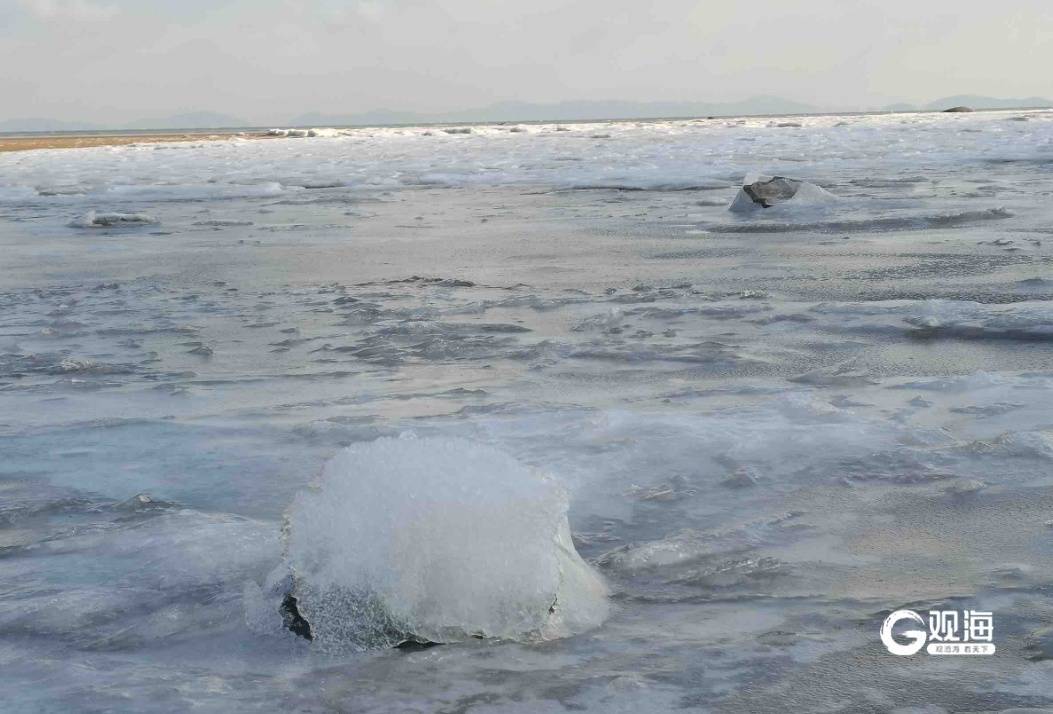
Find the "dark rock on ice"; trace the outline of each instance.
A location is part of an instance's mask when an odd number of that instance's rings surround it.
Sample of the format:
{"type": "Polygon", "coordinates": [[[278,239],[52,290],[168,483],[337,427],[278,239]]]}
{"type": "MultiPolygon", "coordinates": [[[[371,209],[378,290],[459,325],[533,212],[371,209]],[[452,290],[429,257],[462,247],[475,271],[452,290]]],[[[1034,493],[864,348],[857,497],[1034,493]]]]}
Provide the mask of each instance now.
{"type": "MultiPolygon", "coordinates": [[[[441,643],[424,638],[410,632],[402,625],[385,613],[381,620],[382,626],[368,632],[358,632],[359,636],[366,635],[373,645],[382,643],[393,648],[412,651],[429,648],[441,643]]],[[[292,583],[293,587],[283,595],[279,608],[283,627],[299,637],[309,641],[314,641],[315,635],[311,624],[301,607],[301,602],[296,594],[298,586],[303,587],[303,583],[299,583],[293,578],[285,580],[286,584],[292,583]]],[[[348,610],[349,615],[370,611],[377,613],[383,609],[383,605],[374,595],[353,595],[345,593],[351,606],[348,610]]]]}
{"type": "Polygon", "coordinates": [[[395,648],[404,651],[418,651],[431,648],[441,644],[435,642],[411,640],[407,640],[395,646],[395,648]]]}
{"type": "Polygon", "coordinates": [[[92,210],[72,221],[69,225],[76,228],[101,228],[142,225],[155,225],[160,223],[155,217],[140,213],[121,213],[115,212],[101,213],[92,210]]]}
{"type": "Polygon", "coordinates": [[[754,175],[748,175],[729,207],[730,212],[747,213],[761,208],[766,209],[790,201],[803,207],[810,206],[824,206],[837,201],[837,197],[815,184],[802,180],[781,176],[754,175]]]}
{"type": "Polygon", "coordinates": [[[943,110],[944,113],[966,113],[975,111],[971,107],[963,106],[956,106],[943,110]]]}
{"type": "Polygon", "coordinates": [[[298,636],[309,641],[313,639],[310,623],[303,617],[299,610],[297,598],[291,593],[287,593],[282,600],[279,609],[284,627],[298,636]]]}
{"type": "Polygon", "coordinates": [[[766,208],[770,207],[780,202],[793,198],[803,182],[793,179],[777,176],[767,180],[759,180],[743,186],[743,191],[753,202],[766,208]]]}

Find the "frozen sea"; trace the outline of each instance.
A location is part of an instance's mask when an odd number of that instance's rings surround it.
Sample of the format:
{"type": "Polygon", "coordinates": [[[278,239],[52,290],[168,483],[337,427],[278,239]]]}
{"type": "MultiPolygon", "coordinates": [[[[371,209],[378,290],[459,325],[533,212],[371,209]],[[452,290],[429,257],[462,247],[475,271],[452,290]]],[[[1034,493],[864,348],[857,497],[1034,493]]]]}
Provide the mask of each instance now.
{"type": "Polygon", "coordinates": [[[1053,707],[1053,111],[365,129],[316,132],[318,136],[0,154],[0,708],[5,712],[569,712],[959,712],[1053,707]],[[473,585],[501,581],[527,592],[545,576],[530,565],[542,494],[524,481],[541,472],[564,494],[573,545],[608,587],[606,619],[568,638],[486,638],[416,650],[319,647],[284,629],[267,585],[289,554],[288,533],[317,533],[333,556],[433,578],[406,585],[433,607],[476,613],[473,585]],[[877,637],[884,616],[897,608],[993,611],[997,654],[987,657],[891,656],[877,637]],[[834,195],[740,213],[727,210],[746,176],[755,172],[806,179],[834,195]],[[466,512],[427,479],[441,468],[502,515],[466,512]],[[370,491],[308,489],[344,448],[352,477],[370,491]]]}

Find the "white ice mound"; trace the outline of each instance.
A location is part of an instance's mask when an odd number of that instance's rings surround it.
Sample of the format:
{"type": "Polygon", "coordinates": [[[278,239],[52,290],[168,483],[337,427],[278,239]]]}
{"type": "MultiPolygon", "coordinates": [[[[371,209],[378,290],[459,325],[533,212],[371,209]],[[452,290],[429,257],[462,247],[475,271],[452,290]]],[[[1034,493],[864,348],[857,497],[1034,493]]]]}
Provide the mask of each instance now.
{"type": "Polygon", "coordinates": [[[581,558],[572,544],[567,516],[568,498],[557,482],[490,446],[452,438],[385,438],[345,449],[326,465],[320,484],[296,499],[287,520],[287,559],[299,614],[308,622],[315,643],[356,649],[388,647],[406,642],[453,642],[476,636],[520,640],[560,638],[599,625],[608,614],[607,590],[600,576],[581,558]]]}
{"type": "Polygon", "coordinates": [[[99,213],[94,210],[90,210],[85,214],[72,221],[69,226],[80,228],[98,228],[137,225],[153,225],[159,223],[157,219],[147,214],[137,213],[121,213],[115,212],[99,213]]]}
{"type": "Polygon", "coordinates": [[[303,138],[308,136],[308,129],[292,129],[272,128],[266,132],[268,136],[290,138],[303,138]]]}
{"type": "Polygon", "coordinates": [[[296,138],[333,138],[348,135],[348,131],[325,127],[317,127],[315,128],[295,128],[291,129],[275,128],[269,129],[265,134],[273,137],[296,138]]]}
{"type": "Polygon", "coordinates": [[[820,206],[836,202],[839,198],[814,183],[786,177],[751,174],[745,177],[742,186],[729,206],[728,210],[738,213],[753,212],[789,202],[801,206],[820,206]]]}

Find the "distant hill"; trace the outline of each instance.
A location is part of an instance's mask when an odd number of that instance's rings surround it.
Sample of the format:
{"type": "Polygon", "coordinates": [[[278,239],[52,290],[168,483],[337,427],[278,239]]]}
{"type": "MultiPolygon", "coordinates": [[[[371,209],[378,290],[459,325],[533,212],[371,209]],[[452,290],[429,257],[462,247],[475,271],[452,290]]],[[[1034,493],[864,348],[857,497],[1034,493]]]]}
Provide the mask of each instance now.
{"type": "Polygon", "coordinates": [[[1040,108],[1053,107],[1053,100],[1040,97],[1010,98],[1005,99],[978,95],[956,95],[939,99],[920,106],[908,104],[894,104],[883,107],[883,111],[899,112],[914,111],[942,111],[951,107],[964,106],[979,110],[1040,108]]]}
{"type": "Polygon", "coordinates": [[[1007,109],[1053,107],[1053,101],[1040,97],[1032,97],[1016,99],[1005,99],[974,95],[958,95],[939,99],[924,106],[925,110],[937,111],[956,106],[966,106],[976,109],[1007,109]]]}

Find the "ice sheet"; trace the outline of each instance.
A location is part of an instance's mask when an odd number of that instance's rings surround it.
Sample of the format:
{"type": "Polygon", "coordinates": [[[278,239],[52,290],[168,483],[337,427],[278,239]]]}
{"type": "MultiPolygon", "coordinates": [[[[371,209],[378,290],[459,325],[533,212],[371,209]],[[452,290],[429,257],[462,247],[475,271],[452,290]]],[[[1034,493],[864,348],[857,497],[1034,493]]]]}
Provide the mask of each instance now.
{"type": "Polygon", "coordinates": [[[979,112],[953,115],[903,115],[336,130],[303,137],[0,154],[0,698],[6,711],[439,711],[739,711],[888,710],[926,703],[947,711],[1051,707],[1049,617],[1053,365],[1051,253],[1053,113],[979,112]],[[316,588],[367,586],[428,638],[452,642],[420,651],[324,646],[326,630],[347,625],[346,611],[305,612],[320,624],[317,643],[284,630],[274,594],[297,572],[316,588]],[[894,659],[877,639],[884,614],[902,607],[994,610],[998,654],[979,665],[958,658],[894,659]],[[749,173],[800,177],[838,198],[736,214],[727,208],[749,173]],[[153,223],[70,226],[88,212],[151,216],[153,223]],[[567,593],[558,573],[578,573],[581,594],[567,593]],[[594,572],[609,592],[596,598],[594,572]]]}

